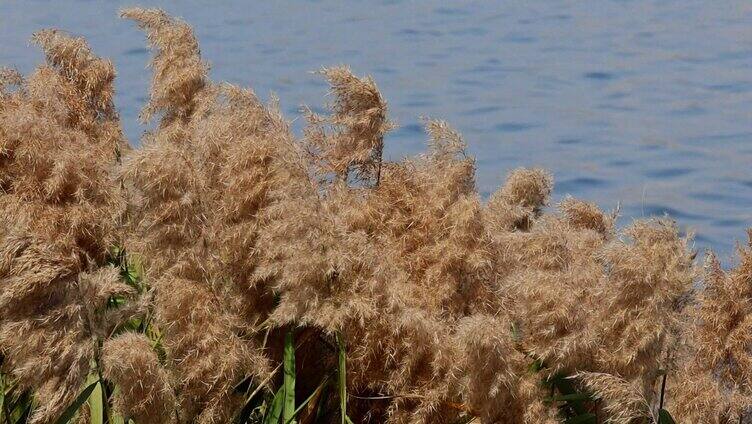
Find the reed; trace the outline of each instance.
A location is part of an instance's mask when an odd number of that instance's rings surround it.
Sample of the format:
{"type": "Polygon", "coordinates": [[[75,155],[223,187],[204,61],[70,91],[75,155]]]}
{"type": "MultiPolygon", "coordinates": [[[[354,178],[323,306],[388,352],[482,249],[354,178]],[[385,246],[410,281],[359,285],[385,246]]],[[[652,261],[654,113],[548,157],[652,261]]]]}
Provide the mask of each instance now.
{"type": "Polygon", "coordinates": [[[617,216],[573,197],[549,206],[554,178],[543,169],[513,169],[497,192],[483,202],[475,186],[475,164],[461,135],[444,121],[426,119],[427,151],[395,162],[381,157],[392,123],[376,82],[345,67],[322,68],[334,99],[323,116],[304,109],[308,124],[302,136],[296,137],[274,101],[264,105],[251,90],[211,80],[190,25],[159,10],[134,8],[121,13],[142,28],[153,51],[151,92],[140,118],[155,125],[134,149],[125,141],[113,101],[113,64],[95,55],[83,40],[55,30],[41,31],[32,38],[45,52],[46,62],[26,78],[11,70],[0,71],[0,213],[0,377],[0,423],[301,423],[673,423],[738,423],[751,412],[752,248],[741,248],[738,268],[723,272],[712,254],[702,273],[690,243],[669,219],[645,219],[617,229],[617,216]]]}

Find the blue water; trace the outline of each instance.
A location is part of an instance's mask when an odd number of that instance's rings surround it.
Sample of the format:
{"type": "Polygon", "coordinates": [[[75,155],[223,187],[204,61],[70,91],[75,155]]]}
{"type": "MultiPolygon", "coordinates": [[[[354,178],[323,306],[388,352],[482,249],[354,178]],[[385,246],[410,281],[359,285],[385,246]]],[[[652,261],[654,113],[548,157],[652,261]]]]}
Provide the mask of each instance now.
{"type": "MultiPolygon", "coordinates": [[[[372,74],[389,102],[391,117],[402,126],[388,137],[386,155],[393,159],[422,151],[426,139],[419,124],[421,116],[444,118],[463,133],[477,159],[479,191],[488,196],[502,181],[507,172],[517,166],[544,166],[556,176],[555,199],[568,194],[592,200],[609,210],[621,204],[622,225],[637,217],[669,213],[688,231],[695,231],[697,249],[712,248],[728,259],[752,218],[752,2],[715,0],[488,2],[399,1],[351,2],[325,0],[313,2],[276,1],[258,2],[234,1],[143,1],[139,4],[160,6],[192,23],[198,35],[204,56],[212,65],[213,78],[252,87],[263,99],[276,92],[296,131],[300,131],[299,105],[308,104],[317,109],[325,103],[326,85],[312,71],[326,65],[349,64],[357,74],[372,74]]],[[[117,102],[128,138],[135,144],[144,128],[136,120],[146,97],[149,74],[144,69],[149,57],[142,34],[131,23],[117,19],[118,2],[71,0],[42,2],[0,0],[0,64],[12,65],[27,73],[43,58],[27,41],[33,31],[47,27],[61,28],[86,37],[97,53],[112,58],[118,70],[117,102]]]]}

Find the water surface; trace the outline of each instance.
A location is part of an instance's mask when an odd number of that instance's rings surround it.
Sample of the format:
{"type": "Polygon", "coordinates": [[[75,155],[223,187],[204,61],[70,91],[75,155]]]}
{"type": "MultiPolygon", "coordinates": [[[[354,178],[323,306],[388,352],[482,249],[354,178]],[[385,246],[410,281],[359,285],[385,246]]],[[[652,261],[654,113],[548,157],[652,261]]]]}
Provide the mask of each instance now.
{"type": "MultiPolygon", "coordinates": [[[[142,0],[141,5],[162,7],[192,23],[198,35],[204,56],[212,65],[212,78],[252,87],[263,99],[276,92],[284,110],[300,132],[299,106],[304,103],[319,109],[325,101],[326,85],[312,71],[326,65],[349,64],[357,74],[372,74],[389,103],[391,117],[402,126],[388,137],[386,155],[393,159],[423,151],[426,138],[419,124],[421,116],[444,118],[463,133],[478,161],[478,189],[486,196],[495,190],[509,170],[519,166],[544,166],[556,176],[555,200],[569,194],[591,200],[608,210],[621,204],[622,225],[642,216],[668,214],[695,233],[697,249],[711,248],[728,258],[752,221],[752,42],[752,2],[679,0],[502,2],[388,1],[353,2],[335,1],[187,1],[175,2],[142,0]]],[[[147,96],[149,74],[144,69],[149,57],[142,34],[130,23],[117,18],[118,2],[77,0],[33,1],[0,1],[0,63],[27,72],[43,59],[38,50],[27,43],[31,32],[51,26],[85,36],[98,54],[112,58],[118,71],[116,99],[127,135],[135,145],[143,129],[136,117],[147,96]]]]}

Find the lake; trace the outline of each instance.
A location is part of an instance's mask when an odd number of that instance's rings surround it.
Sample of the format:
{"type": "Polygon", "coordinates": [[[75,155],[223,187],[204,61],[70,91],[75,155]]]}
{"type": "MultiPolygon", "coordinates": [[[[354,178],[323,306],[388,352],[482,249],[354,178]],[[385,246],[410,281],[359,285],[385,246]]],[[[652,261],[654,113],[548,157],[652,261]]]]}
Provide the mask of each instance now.
{"type": "MultiPolygon", "coordinates": [[[[387,1],[359,2],[140,1],[140,5],[161,7],[193,24],[205,59],[212,64],[212,78],[251,87],[265,100],[275,93],[298,134],[303,128],[298,108],[304,103],[319,111],[328,99],[325,82],[312,72],[324,66],[349,64],[356,74],[372,74],[389,104],[391,117],[401,126],[387,137],[386,157],[393,159],[423,151],[426,139],[419,122],[422,116],[442,118],[461,131],[477,159],[477,188],[486,197],[500,185],[508,171],[519,166],[542,166],[552,171],[556,178],[555,201],[568,194],[594,201],[607,210],[621,204],[621,226],[638,217],[668,214],[696,236],[696,249],[712,248],[728,261],[737,242],[745,242],[745,229],[752,224],[752,4],[746,1],[598,1],[495,2],[387,1]]],[[[119,2],[71,0],[53,1],[1,1],[0,6],[0,63],[28,72],[43,59],[38,49],[27,43],[32,32],[52,26],[86,37],[96,53],[112,59],[118,72],[116,100],[129,141],[135,145],[144,129],[136,118],[146,99],[150,75],[144,68],[150,56],[142,33],[132,23],[118,19],[119,2]]]]}

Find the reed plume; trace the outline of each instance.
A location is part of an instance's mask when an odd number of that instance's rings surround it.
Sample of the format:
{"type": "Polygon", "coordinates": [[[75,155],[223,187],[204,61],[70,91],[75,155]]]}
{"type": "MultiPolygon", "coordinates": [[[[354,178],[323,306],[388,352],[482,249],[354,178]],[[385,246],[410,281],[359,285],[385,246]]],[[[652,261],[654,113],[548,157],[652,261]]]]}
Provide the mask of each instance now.
{"type": "Polygon", "coordinates": [[[167,372],[162,366],[150,340],[146,336],[132,333],[124,334],[108,340],[104,343],[102,352],[103,376],[118,386],[118,390],[114,395],[114,405],[116,412],[139,423],[151,423],[155,424],[173,422],[174,418],[174,392],[167,372]]]}
{"type": "Polygon", "coordinates": [[[628,424],[646,420],[653,419],[648,401],[642,395],[642,388],[613,374],[589,372],[584,372],[575,375],[588,388],[594,392],[596,399],[605,402],[602,410],[608,414],[607,423],[628,424]]]}
{"type": "Polygon", "coordinates": [[[715,255],[711,253],[707,257],[704,269],[704,286],[691,310],[691,316],[685,338],[685,346],[681,353],[681,368],[671,393],[679,419],[715,423],[727,423],[738,422],[749,416],[752,403],[750,384],[752,380],[752,358],[749,345],[752,341],[750,280],[752,267],[752,251],[749,246],[739,248],[739,265],[730,271],[724,271],[715,255]]]}
{"type": "Polygon", "coordinates": [[[497,275],[492,282],[494,296],[487,302],[495,316],[507,316],[517,333],[518,349],[532,359],[546,363],[545,374],[552,376],[556,374],[594,373],[624,380],[640,388],[638,392],[649,403],[654,402],[660,370],[676,368],[671,359],[678,346],[682,323],[684,301],[691,291],[694,274],[691,251],[672,223],[663,221],[638,221],[618,234],[613,229],[613,218],[598,210],[594,205],[568,198],[559,205],[560,214],[539,214],[534,211],[545,203],[545,196],[540,197],[542,179],[534,174],[516,171],[507,184],[531,187],[525,190],[504,188],[492,197],[487,214],[493,234],[497,275]],[[509,211],[526,210],[526,214],[509,211]]]}
{"type": "Polygon", "coordinates": [[[25,79],[13,71],[3,71],[0,86],[0,212],[4,217],[0,224],[0,351],[5,358],[3,369],[25,390],[33,391],[37,405],[30,419],[32,423],[51,423],[75,397],[89,373],[91,362],[97,360],[100,341],[107,336],[122,314],[112,314],[106,306],[113,296],[134,297],[133,289],[120,281],[117,270],[107,265],[108,250],[118,239],[118,222],[123,209],[123,200],[118,185],[113,183],[112,174],[119,154],[126,146],[112,101],[114,70],[111,63],[94,55],[84,40],[53,30],[44,30],[34,35],[33,41],[45,51],[46,62],[25,79]]]}
{"type": "Polygon", "coordinates": [[[126,9],[122,14],[143,28],[156,52],[151,65],[154,71],[150,102],[142,116],[147,119],[159,113],[160,123],[156,131],[145,134],[141,148],[124,158],[121,176],[126,185],[131,188],[131,206],[129,250],[144,258],[147,275],[155,290],[154,305],[159,326],[164,330],[169,369],[176,384],[181,422],[226,422],[237,412],[242,400],[233,390],[246,377],[265,377],[270,370],[269,360],[260,349],[257,331],[274,306],[275,274],[258,269],[262,252],[257,245],[262,225],[274,225],[275,205],[283,200],[277,197],[281,188],[309,184],[306,168],[296,162],[302,161],[302,151],[293,144],[289,128],[274,105],[264,106],[251,91],[224,84],[213,84],[207,77],[207,65],[200,59],[197,41],[185,23],[154,9],[126,9]]]}
{"type": "Polygon", "coordinates": [[[318,168],[318,172],[322,177],[330,174],[340,179],[351,177],[378,185],[384,142],[384,136],[394,125],[388,121],[386,114],[386,104],[371,77],[358,78],[346,67],[323,68],[320,72],[327,80],[336,99],[330,107],[333,113],[327,117],[318,116],[308,109],[306,113],[310,124],[307,128],[305,142],[318,168]]]}

